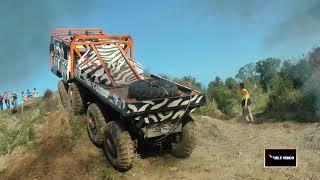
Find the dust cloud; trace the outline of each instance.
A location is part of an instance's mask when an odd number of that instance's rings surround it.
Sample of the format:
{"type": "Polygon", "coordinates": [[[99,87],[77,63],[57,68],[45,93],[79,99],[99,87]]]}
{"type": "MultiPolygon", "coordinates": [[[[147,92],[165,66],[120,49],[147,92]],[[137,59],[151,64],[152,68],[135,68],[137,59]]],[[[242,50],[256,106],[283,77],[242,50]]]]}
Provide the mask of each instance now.
{"type": "Polygon", "coordinates": [[[318,34],[320,29],[320,20],[319,22],[320,14],[320,1],[314,0],[308,1],[299,1],[301,2],[295,6],[299,6],[295,8],[291,6],[295,1],[288,1],[287,5],[286,10],[291,10],[287,18],[278,24],[273,27],[271,32],[265,36],[265,45],[270,47],[271,46],[279,44],[285,41],[288,41],[298,43],[310,41],[314,40],[319,40],[318,34]]]}
{"type": "Polygon", "coordinates": [[[50,36],[49,36],[51,29],[58,25],[66,24],[65,21],[69,21],[76,20],[75,14],[79,17],[84,10],[87,10],[94,5],[94,1],[90,1],[90,3],[81,3],[81,1],[74,3],[69,1],[57,0],[53,1],[33,0],[28,1],[12,0],[1,1],[0,14],[2,25],[0,29],[0,36],[1,40],[0,51],[1,56],[0,65],[0,89],[2,89],[14,82],[19,83],[26,84],[31,82],[26,82],[30,75],[35,75],[45,67],[49,69],[48,52],[50,36]]]}

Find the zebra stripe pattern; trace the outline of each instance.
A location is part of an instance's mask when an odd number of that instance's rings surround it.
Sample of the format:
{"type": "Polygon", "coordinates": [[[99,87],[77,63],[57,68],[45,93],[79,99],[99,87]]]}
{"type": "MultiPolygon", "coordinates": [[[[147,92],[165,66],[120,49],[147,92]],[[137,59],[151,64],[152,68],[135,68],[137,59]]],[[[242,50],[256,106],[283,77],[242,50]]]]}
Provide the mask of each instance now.
{"type": "MultiPolygon", "coordinates": [[[[138,80],[134,73],[130,67],[127,63],[124,57],[120,51],[117,46],[112,44],[113,45],[99,45],[95,46],[102,60],[105,64],[111,75],[113,79],[118,86],[129,84],[134,81],[138,80]]],[[[97,56],[95,52],[91,47],[87,46],[79,46],[78,49],[85,49],[85,52],[78,62],[77,68],[79,69],[80,73],[80,79],[89,79],[93,82],[102,84],[107,85],[111,85],[111,81],[105,72],[102,65],[97,56]]],[[[136,67],[137,72],[141,72],[141,67],[136,67]]],[[[131,62],[135,65],[137,63],[131,62]]],[[[123,44],[121,47],[123,48],[123,44]]]]}
{"type": "Polygon", "coordinates": [[[206,100],[205,99],[203,94],[200,94],[202,95],[196,94],[190,100],[189,97],[172,98],[168,98],[158,101],[160,100],[152,101],[143,101],[139,103],[135,104],[128,104],[128,109],[127,113],[131,113],[147,111],[154,110],[162,108],[171,108],[181,106],[186,106],[190,102],[190,105],[196,105],[194,104],[204,103],[202,102],[206,100]]]}
{"type": "MultiPolygon", "coordinates": [[[[191,101],[188,97],[172,99],[167,98],[161,101],[154,102],[152,101],[142,101],[141,103],[135,104],[128,104],[128,108],[127,112],[128,114],[138,112],[143,112],[152,110],[156,110],[162,108],[168,108],[177,107],[181,106],[186,105],[190,102],[190,105],[195,105],[200,103],[204,103],[205,99],[204,100],[204,95],[199,95],[197,94],[191,98],[191,101]]],[[[165,112],[161,112],[154,114],[150,114],[147,116],[141,117],[143,116],[136,117],[135,120],[141,120],[141,118],[143,118],[145,123],[149,124],[150,123],[154,123],[161,122],[168,119],[173,120],[179,119],[181,117],[186,113],[190,113],[195,112],[196,108],[186,110],[189,112],[185,112],[185,109],[181,109],[173,110],[165,112]]]]}
{"type": "Polygon", "coordinates": [[[146,116],[139,116],[134,119],[138,121],[142,119],[147,124],[152,124],[161,122],[169,120],[176,120],[180,119],[183,115],[191,113],[195,111],[196,109],[197,108],[193,108],[193,109],[185,111],[185,109],[175,110],[165,112],[161,112],[153,114],[150,114],[146,116]]]}

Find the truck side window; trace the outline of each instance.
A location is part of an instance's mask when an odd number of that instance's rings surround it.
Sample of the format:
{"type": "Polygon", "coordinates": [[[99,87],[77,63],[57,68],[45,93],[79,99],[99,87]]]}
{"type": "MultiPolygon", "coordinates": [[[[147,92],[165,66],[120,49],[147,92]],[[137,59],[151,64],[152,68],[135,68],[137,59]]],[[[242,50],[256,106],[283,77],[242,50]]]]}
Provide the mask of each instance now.
{"type": "Polygon", "coordinates": [[[54,44],[52,43],[50,43],[49,51],[52,52],[50,51],[54,51],[54,44]]]}
{"type": "Polygon", "coordinates": [[[64,55],[64,59],[67,60],[68,60],[68,52],[69,54],[68,50],[69,51],[67,47],[68,46],[64,46],[63,49],[64,55]]]}

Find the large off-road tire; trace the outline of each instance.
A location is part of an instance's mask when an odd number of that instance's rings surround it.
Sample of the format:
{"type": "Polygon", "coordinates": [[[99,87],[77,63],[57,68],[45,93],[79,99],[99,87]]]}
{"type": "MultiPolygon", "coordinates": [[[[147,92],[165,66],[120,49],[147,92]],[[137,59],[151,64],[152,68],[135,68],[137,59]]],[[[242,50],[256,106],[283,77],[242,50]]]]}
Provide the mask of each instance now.
{"type": "Polygon", "coordinates": [[[130,170],[134,161],[135,157],[134,143],[128,131],[124,130],[124,129],[119,123],[115,121],[110,121],[112,122],[108,122],[104,133],[103,150],[106,156],[114,168],[120,171],[125,171],[130,170]]]}
{"type": "Polygon", "coordinates": [[[195,127],[195,123],[194,121],[190,115],[186,115],[188,116],[185,116],[183,120],[184,120],[182,130],[181,136],[181,140],[177,143],[172,143],[172,152],[171,150],[172,155],[178,158],[189,158],[192,152],[195,147],[196,143],[195,127]]]}
{"type": "Polygon", "coordinates": [[[70,100],[68,96],[67,88],[67,84],[65,83],[61,80],[59,81],[58,82],[58,90],[62,104],[64,108],[68,111],[69,111],[70,105],[70,100]]]}
{"type": "Polygon", "coordinates": [[[80,90],[79,86],[75,83],[71,83],[69,86],[68,90],[68,94],[70,99],[70,103],[71,111],[74,115],[83,114],[85,110],[85,107],[82,95],[80,91],[80,90]]]}
{"type": "Polygon", "coordinates": [[[87,110],[87,129],[89,137],[93,144],[97,146],[97,147],[101,147],[103,142],[104,136],[104,131],[106,127],[106,120],[102,113],[102,111],[98,105],[94,103],[90,104],[87,110]]]}
{"type": "Polygon", "coordinates": [[[136,81],[130,84],[128,91],[128,97],[130,98],[134,98],[138,100],[156,99],[159,98],[170,97],[177,96],[179,93],[178,87],[173,83],[165,80],[159,79],[149,81],[143,80],[136,81]]]}

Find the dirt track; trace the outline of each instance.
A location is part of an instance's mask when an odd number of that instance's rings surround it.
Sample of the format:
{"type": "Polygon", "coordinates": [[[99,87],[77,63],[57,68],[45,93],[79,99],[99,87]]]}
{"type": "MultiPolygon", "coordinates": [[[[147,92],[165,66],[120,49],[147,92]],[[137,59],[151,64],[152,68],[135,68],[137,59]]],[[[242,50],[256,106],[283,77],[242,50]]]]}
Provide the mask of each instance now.
{"type": "Polygon", "coordinates": [[[168,154],[154,155],[149,155],[143,158],[138,158],[132,170],[125,173],[121,173],[114,170],[105,159],[101,150],[92,145],[85,132],[76,140],[72,137],[67,113],[62,110],[58,110],[50,114],[48,120],[39,130],[39,134],[41,138],[40,143],[34,150],[28,150],[21,148],[15,151],[11,154],[0,158],[0,166],[2,167],[0,175],[0,179],[109,179],[187,179],[318,179],[320,175],[320,123],[306,124],[300,124],[291,122],[281,123],[268,123],[256,125],[247,124],[236,120],[223,121],[204,116],[199,116],[195,117],[198,126],[198,144],[192,155],[189,159],[182,160],[174,158],[168,154]],[[265,169],[263,166],[263,152],[264,148],[298,148],[298,167],[290,169],[265,169]]]}

